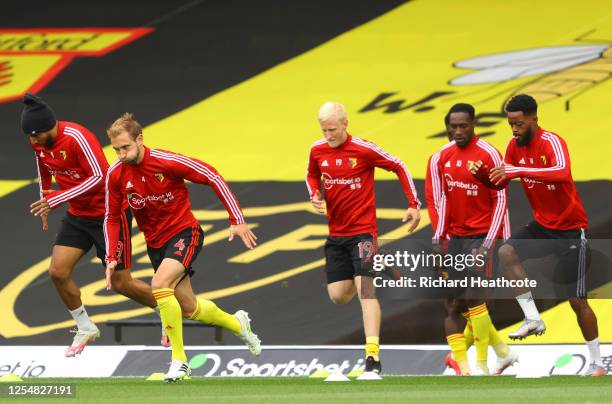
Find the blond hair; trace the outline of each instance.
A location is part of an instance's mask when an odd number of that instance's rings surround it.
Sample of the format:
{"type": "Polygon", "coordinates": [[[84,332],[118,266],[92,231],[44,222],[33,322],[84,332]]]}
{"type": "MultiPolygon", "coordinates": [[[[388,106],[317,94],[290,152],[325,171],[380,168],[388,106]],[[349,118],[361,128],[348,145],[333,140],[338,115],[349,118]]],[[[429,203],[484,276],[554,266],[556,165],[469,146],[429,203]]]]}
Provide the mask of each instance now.
{"type": "Polygon", "coordinates": [[[319,111],[318,116],[319,121],[325,121],[335,116],[340,121],[347,121],[347,113],[345,107],[341,104],[337,102],[331,101],[326,101],[321,107],[319,111]]]}
{"type": "Polygon", "coordinates": [[[142,132],[142,127],[134,118],[133,114],[126,112],[122,116],[115,120],[112,124],[107,130],[107,134],[109,138],[113,138],[119,135],[124,132],[128,132],[128,133],[132,139],[136,139],[142,132]]]}

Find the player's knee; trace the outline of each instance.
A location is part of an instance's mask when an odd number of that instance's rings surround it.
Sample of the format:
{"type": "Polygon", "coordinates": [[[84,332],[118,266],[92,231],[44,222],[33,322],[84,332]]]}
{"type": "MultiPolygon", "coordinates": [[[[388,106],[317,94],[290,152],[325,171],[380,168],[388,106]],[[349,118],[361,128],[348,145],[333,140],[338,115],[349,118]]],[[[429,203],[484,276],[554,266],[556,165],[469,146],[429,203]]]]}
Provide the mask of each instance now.
{"type": "Polygon", "coordinates": [[[339,293],[330,293],[330,300],[335,304],[346,304],[350,302],[352,298],[352,294],[344,293],[345,294],[339,293]]]}
{"type": "Polygon", "coordinates": [[[67,281],[70,277],[70,271],[64,269],[55,265],[51,265],[48,270],[48,273],[51,279],[55,282],[62,282],[67,281]]]}
{"type": "Polygon", "coordinates": [[[113,279],[111,283],[113,291],[122,295],[126,295],[128,291],[128,282],[122,279],[113,279]]]}
{"type": "Polygon", "coordinates": [[[516,261],[517,258],[516,253],[514,249],[511,245],[508,244],[504,244],[499,248],[498,253],[499,258],[502,263],[510,263],[516,261]]]}
{"type": "Polygon", "coordinates": [[[195,302],[193,302],[187,301],[189,302],[181,301],[179,299],[179,304],[181,308],[182,316],[185,318],[191,318],[196,309],[196,305],[195,302]]]}
{"type": "Polygon", "coordinates": [[[461,316],[459,308],[455,305],[449,305],[446,307],[446,311],[447,317],[452,318],[460,318],[461,316]]]}
{"type": "Polygon", "coordinates": [[[590,307],[586,298],[582,298],[574,297],[569,299],[570,306],[571,306],[575,313],[576,312],[580,312],[584,310],[590,310],[590,307]]]}
{"type": "Polygon", "coordinates": [[[166,288],[170,288],[170,284],[167,280],[154,277],[153,278],[151,282],[151,286],[152,290],[166,288]]]}

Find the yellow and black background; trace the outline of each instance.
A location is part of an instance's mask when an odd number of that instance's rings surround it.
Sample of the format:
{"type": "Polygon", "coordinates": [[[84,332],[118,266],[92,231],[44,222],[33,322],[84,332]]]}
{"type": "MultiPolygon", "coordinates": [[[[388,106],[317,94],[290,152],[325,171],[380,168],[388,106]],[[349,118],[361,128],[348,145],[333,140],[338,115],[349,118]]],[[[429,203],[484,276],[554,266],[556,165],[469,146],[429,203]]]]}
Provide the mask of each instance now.
{"type": "MultiPolygon", "coordinates": [[[[263,341],[270,344],[358,343],[362,342],[359,305],[335,306],[327,298],[321,264],[326,223],[310,209],[303,181],[310,144],[321,136],[316,119],[317,107],[330,98],[344,103],[349,111],[350,132],[379,144],[406,162],[422,198],[427,157],[444,144],[443,115],[455,101],[475,104],[480,122],[477,132],[503,152],[511,135],[501,110],[507,98],[521,91],[531,92],[540,102],[540,125],[563,136],[569,144],[574,177],[588,213],[593,238],[612,238],[612,186],[610,122],[612,57],[612,12],[605,1],[589,0],[567,10],[552,1],[503,3],[474,0],[468,3],[445,0],[387,1],[122,1],[96,3],[31,1],[25,13],[21,3],[6,3],[0,14],[0,215],[2,219],[0,289],[0,344],[64,344],[71,323],[45,272],[62,210],[52,213],[49,232],[44,233],[27,208],[37,197],[36,170],[27,138],[19,132],[20,97],[26,90],[38,93],[53,107],[59,119],[79,122],[97,134],[110,162],[115,160],[104,130],[119,114],[130,110],[145,127],[145,144],[197,157],[215,166],[228,180],[259,237],[259,248],[245,253],[239,242],[226,243],[226,212],[210,190],[191,185],[192,204],[207,233],[204,249],[197,262],[193,288],[228,310],[247,308],[263,341]]],[[[383,301],[383,343],[443,343],[443,305],[439,302],[383,301]]],[[[90,314],[97,322],[152,315],[151,311],[104,290],[102,267],[89,255],[74,271],[90,314]]],[[[399,220],[406,203],[394,175],[379,171],[377,188],[380,235],[392,238],[406,234],[399,220]]],[[[567,302],[542,301],[550,332],[536,342],[578,342],[582,340],[567,302]]],[[[532,217],[519,183],[510,187],[511,222],[516,228],[532,217]]],[[[513,300],[498,302],[493,314],[499,328],[510,327],[520,320],[520,310],[513,300]]],[[[609,299],[594,299],[592,303],[599,317],[601,341],[612,342],[609,299]]],[[[141,234],[134,234],[134,275],[146,279],[151,276],[141,234]]],[[[157,332],[127,329],[125,343],[156,344],[157,332]]],[[[186,331],[188,344],[206,344],[212,339],[207,331],[186,331]]],[[[423,210],[423,221],[415,237],[430,237],[429,219],[423,210]]],[[[602,283],[590,293],[604,297],[608,286],[602,283]]],[[[111,343],[113,334],[103,326],[102,342],[111,343]]]]}

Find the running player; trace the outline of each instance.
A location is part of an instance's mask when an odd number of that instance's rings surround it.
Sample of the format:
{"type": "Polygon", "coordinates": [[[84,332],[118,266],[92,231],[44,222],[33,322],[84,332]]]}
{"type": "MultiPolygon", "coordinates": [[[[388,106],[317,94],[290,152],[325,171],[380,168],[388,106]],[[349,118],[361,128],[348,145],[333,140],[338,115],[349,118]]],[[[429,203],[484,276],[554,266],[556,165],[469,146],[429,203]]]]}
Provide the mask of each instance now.
{"type": "Polygon", "coordinates": [[[403,162],[372,143],[347,133],[348,120],[344,105],[334,102],[326,102],[320,109],[318,116],[324,139],[315,142],[311,148],[306,183],[312,204],[319,213],[327,213],[329,224],[329,236],[325,245],[326,273],[330,300],[336,304],[347,304],[357,292],[361,304],[366,341],[365,348],[365,370],[380,373],[379,342],[381,311],[379,303],[375,295],[372,279],[371,262],[377,247],[377,230],[374,185],[374,168],[379,167],[395,173],[398,177],[408,201],[408,207],[402,220],[409,223],[409,233],[416,228],[420,220],[419,210],[420,202],[410,175],[403,162]],[[325,191],[321,194],[321,185],[325,191]]]}
{"type": "MultiPolygon", "coordinates": [[[[489,179],[498,188],[505,187],[512,178],[520,178],[533,212],[534,220],[518,231],[499,250],[501,265],[508,279],[523,279],[527,276],[521,262],[531,258],[543,257],[553,254],[560,258],[559,263],[555,269],[558,279],[563,279],[570,304],[575,313],[590,354],[590,365],[584,375],[601,376],[607,373],[601,358],[596,315],[588,303],[586,287],[586,273],[589,248],[587,237],[588,219],[572,178],[569,152],[566,143],[559,135],[541,128],[538,123],[537,104],[534,98],[525,94],[519,94],[509,100],[505,108],[513,136],[507,147],[504,164],[497,164],[490,170],[489,179]],[[533,243],[534,239],[552,241],[533,243]]],[[[524,325],[508,336],[512,339],[521,339],[534,334],[539,335],[545,332],[546,328],[529,289],[518,289],[516,298],[525,316],[524,325]]],[[[479,163],[477,169],[481,167],[487,164],[479,163]]]]}
{"type": "MultiPolygon", "coordinates": [[[[462,335],[458,333],[447,334],[447,338],[451,351],[445,358],[445,364],[454,370],[456,375],[463,375],[462,367],[467,369],[467,352],[474,342],[473,329],[469,316],[469,311],[461,312],[462,303],[458,299],[450,298],[445,301],[447,316],[445,320],[445,329],[454,330],[461,329],[461,325],[465,324],[462,335]],[[463,362],[461,367],[458,363],[463,362]]],[[[434,190],[432,176],[438,177],[437,165],[430,162],[439,160],[440,150],[428,158],[425,182],[425,197],[433,233],[437,231],[438,216],[437,211],[442,191],[437,180],[437,186],[434,190]]],[[[493,373],[502,374],[510,366],[518,361],[518,355],[507,347],[500,337],[495,326],[491,324],[489,335],[489,344],[495,351],[497,358],[497,363],[493,373]]],[[[449,123],[449,112],[444,119],[448,140],[453,142],[453,136],[449,123]]],[[[444,234],[441,238],[446,239],[448,235],[444,234]]]]}
{"type": "Polygon", "coordinates": [[[219,173],[211,166],[201,161],[171,152],[147,148],[144,144],[142,128],[130,113],[126,113],[115,121],[106,132],[119,159],[109,168],[106,186],[106,215],[104,226],[107,242],[107,289],[117,266],[117,248],[121,224],[122,207],[125,201],[129,204],[140,229],[144,234],[147,245],[147,251],[154,270],[151,286],[160,311],[161,321],[172,344],[172,361],[164,379],[169,382],[176,381],[189,375],[190,371],[183,345],[182,317],[229,329],[247,345],[252,354],[259,355],[261,351],[260,340],[251,330],[248,313],[240,309],[233,315],[224,312],[211,301],[196,297],[192,289],[190,278],[194,272],[192,265],[202,249],[204,235],[199,223],[193,214],[185,181],[211,186],[228,211],[230,218],[230,242],[236,236],[240,237],[247,248],[252,249],[256,244],[256,238],[245,222],[238,202],[219,173]]]}
{"type": "MultiPolygon", "coordinates": [[[[432,157],[430,165],[433,193],[440,199],[432,201],[437,209],[438,221],[433,241],[437,245],[449,235],[450,239],[448,250],[449,254],[479,254],[488,255],[496,240],[503,234],[509,234],[509,222],[507,212],[507,193],[497,190],[490,190],[475,180],[469,169],[474,161],[480,160],[501,162],[501,154],[490,145],[474,134],[475,112],[471,105],[459,103],[452,106],[448,114],[449,122],[448,128],[454,140],[446,145],[432,157]]],[[[466,338],[464,332],[465,323],[458,313],[466,310],[477,351],[477,373],[488,374],[487,359],[488,346],[491,342],[501,360],[495,372],[499,373],[516,361],[516,357],[499,338],[490,318],[485,301],[486,297],[481,291],[468,288],[466,296],[454,295],[453,298],[459,300],[448,305],[448,314],[445,324],[447,339],[462,375],[471,375],[466,355],[466,338]]],[[[492,253],[487,266],[487,274],[472,273],[472,276],[491,276],[490,271],[496,260],[492,253]]],[[[451,269],[448,276],[455,278],[461,274],[451,269]]]]}
{"type": "MultiPolygon", "coordinates": [[[[72,276],[72,272],[81,258],[95,245],[97,256],[104,262],[105,246],[102,228],[105,210],[104,203],[104,180],[108,168],[108,164],[96,136],[79,124],[57,120],[53,110],[40,98],[28,93],[23,98],[24,107],[21,117],[21,126],[24,133],[28,135],[35,155],[39,179],[40,199],[31,205],[31,212],[43,219],[43,229],[47,230],[47,214],[67,202],[68,210],[63,219],[53,247],[51,262],[48,272],[62,301],[77,324],[77,329],[72,343],[64,355],[71,357],[81,353],[87,344],[99,337],[100,331],[88,315],[80,296],[80,290],[72,276]],[[52,190],[52,176],[55,180],[60,190],[52,190]]],[[[154,309],[156,305],[149,286],[141,280],[132,279],[130,271],[131,221],[122,210],[120,216],[120,242],[117,246],[118,270],[113,275],[113,290],[154,309]]]]}

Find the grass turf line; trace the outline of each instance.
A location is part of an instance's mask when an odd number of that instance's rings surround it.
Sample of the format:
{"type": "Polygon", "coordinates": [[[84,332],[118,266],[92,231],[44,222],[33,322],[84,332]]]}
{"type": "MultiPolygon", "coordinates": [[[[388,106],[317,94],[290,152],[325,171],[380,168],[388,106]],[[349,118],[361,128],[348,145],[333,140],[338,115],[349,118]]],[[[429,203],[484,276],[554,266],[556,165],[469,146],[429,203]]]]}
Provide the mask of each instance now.
{"type": "MultiPolygon", "coordinates": [[[[196,378],[172,384],[146,381],[142,378],[53,379],[29,379],[25,383],[74,383],[76,387],[76,399],[67,402],[151,404],[156,403],[214,402],[259,403],[282,402],[366,402],[379,401],[386,402],[469,403],[506,403],[529,402],[562,404],[577,403],[612,403],[612,377],[589,378],[572,376],[559,376],[537,379],[518,379],[511,377],[388,377],[381,381],[355,381],[340,383],[326,383],[319,379],[297,378],[196,378]]],[[[24,399],[1,397],[0,401],[9,403],[32,402],[30,398],[24,399]]],[[[47,398],[44,402],[66,402],[64,398],[57,399],[47,398]]]]}

